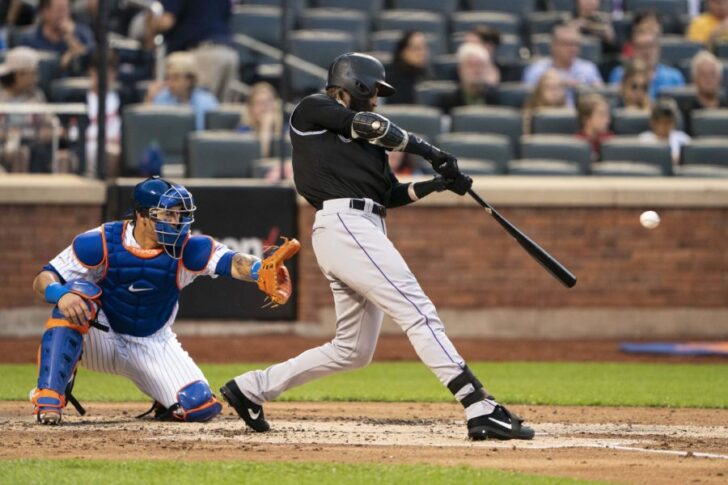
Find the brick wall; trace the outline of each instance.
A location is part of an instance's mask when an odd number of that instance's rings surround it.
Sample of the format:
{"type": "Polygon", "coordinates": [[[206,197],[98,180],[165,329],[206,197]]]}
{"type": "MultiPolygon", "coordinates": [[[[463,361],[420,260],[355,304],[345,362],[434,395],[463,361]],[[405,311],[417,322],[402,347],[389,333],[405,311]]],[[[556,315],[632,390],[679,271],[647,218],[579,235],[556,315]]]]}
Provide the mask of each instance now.
{"type": "MultiPolygon", "coordinates": [[[[648,208],[612,208],[505,207],[501,212],[570,269],[579,279],[576,288],[567,289],[545,272],[493,219],[478,208],[422,205],[390,211],[387,220],[390,237],[403,255],[425,291],[439,308],[469,309],[503,307],[528,308],[728,308],[728,252],[724,249],[728,236],[728,208],[660,209],[662,224],[655,230],[644,229],[638,222],[639,214],[648,208]]],[[[332,298],[326,281],[317,266],[310,244],[310,230],[314,213],[312,208],[302,206],[299,218],[301,235],[299,319],[316,322],[321,308],[332,307],[332,298]]]]}
{"type": "Polygon", "coordinates": [[[75,235],[101,224],[101,205],[43,205],[3,205],[0,214],[0,245],[2,252],[0,265],[0,308],[9,308],[30,306],[35,303],[32,290],[32,282],[39,269],[71,242],[75,235]]]}

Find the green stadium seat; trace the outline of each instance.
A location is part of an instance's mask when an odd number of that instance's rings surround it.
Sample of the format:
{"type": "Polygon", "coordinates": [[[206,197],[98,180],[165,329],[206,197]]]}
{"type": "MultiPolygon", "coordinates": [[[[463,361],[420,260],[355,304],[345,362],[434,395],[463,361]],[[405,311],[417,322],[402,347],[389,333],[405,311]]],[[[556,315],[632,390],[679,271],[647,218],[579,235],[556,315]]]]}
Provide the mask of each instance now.
{"type": "Polygon", "coordinates": [[[392,121],[405,130],[415,133],[423,137],[432,143],[442,131],[441,112],[438,108],[414,105],[399,104],[401,105],[385,105],[378,108],[378,112],[392,121]]]}
{"type": "MultiPolygon", "coordinates": [[[[553,135],[526,135],[521,138],[520,146],[521,157],[525,159],[536,159],[559,160],[571,165],[567,172],[572,173],[572,172],[584,175],[588,174],[591,161],[591,148],[588,142],[577,138],[573,136],[553,135]]],[[[527,168],[529,164],[522,164],[523,168],[527,168]]],[[[538,166],[540,170],[543,164],[539,162],[538,166]]]]}
{"type": "Polygon", "coordinates": [[[523,121],[521,112],[517,109],[509,107],[471,106],[464,106],[453,109],[451,113],[452,122],[451,127],[452,132],[467,132],[485,134],[495,134],[507,136],[510,140],[514,151],[517,146],[523,131],[523,121]]]}
{"type": "Polygon", "coordinates": [[[504,173],[506,164],[513,156],[513,152],[510,139],[502,135],[490,135],[471,133],[447,133],[439,136],[437,142],[439,147],[459,158],[473,160],[485,160],[496,163],[497,168],[496,173],[504,173]]]}
{"type": "Polygon", "coordinates": [[[214,178],[243,178],[252,177],[254,161],[260,157],[260,145],[257,138],[253,134],[227,131],[202,131],[189,133],[187,143],[187,177],[214,178]]]}
{"type": "Polygon", "coordinates": [[[627,175],[631,172],[637,175],[641,173],[645,175],[673,175],[673,165],[670,147],[667,143],[653,143],[641,141],[636,137],[628,136],[618,136],[603,142],[601,150],[601,157],[603,161],[593,164],[592,168],[593,174],[627,175]],[[610,164],[605,162],[620,162],[610,164]],[[625,162],[632,167],[624,165],[625,162]]]}

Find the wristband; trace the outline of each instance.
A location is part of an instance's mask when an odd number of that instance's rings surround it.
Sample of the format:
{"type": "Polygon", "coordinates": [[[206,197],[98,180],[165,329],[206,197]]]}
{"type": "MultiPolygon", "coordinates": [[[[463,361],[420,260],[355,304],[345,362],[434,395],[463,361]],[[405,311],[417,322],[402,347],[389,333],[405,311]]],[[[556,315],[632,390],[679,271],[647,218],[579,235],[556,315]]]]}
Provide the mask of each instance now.
{"type": "Polygon", "coordinates": [[[47,286],[44,292],[44,296],[45,300],[49,303],[55,304],[66,294],[70,292],[66,287],[61,284],[57,282],[53,282],[47,286]]]}
{"type": "Polygon", "coordinates": [[[257,261],[251,265],[250,273],[250,277],[253,281],[257,281],[259,277],[259,271],[262,265],[260,260],[257,261]]]}

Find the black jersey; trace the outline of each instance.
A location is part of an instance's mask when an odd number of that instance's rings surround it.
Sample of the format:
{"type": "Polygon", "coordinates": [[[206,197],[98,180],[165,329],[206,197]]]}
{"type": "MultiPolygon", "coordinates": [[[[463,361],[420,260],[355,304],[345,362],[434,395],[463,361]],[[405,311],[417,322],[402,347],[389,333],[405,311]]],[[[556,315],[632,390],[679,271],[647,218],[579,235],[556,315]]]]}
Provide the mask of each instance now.
{"type": "Polygon", "coordinates": [[[293,149],[292,159],[296,189],[314,207],[321,210],[324,200],[343,198],[369,198],[385,206],[390,206],[390,195],[393,187],[400,185],[389,167],[386,151],[380,147],[363,140],[351,140],[351,124],[356,112],[345,107],[325,94],[314,94],[303,99],[296,107],[291,118],[290,132],[293,149]]]}

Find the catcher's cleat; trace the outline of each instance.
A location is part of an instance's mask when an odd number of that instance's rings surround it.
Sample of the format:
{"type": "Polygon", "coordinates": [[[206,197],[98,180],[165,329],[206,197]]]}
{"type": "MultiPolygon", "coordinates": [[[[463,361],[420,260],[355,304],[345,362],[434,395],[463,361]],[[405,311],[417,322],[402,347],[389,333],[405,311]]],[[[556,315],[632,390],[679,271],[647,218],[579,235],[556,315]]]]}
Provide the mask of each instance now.
{"type": "Polygon", "coordinates": [[[263,408],[246,397],[242,392],[234,380],[231,380],[220,388],[220,392],[224,399],[235,409],[238,414],[250,428],[257,432],[264,432],[269,431],[270,427],[269,423],[265,419],[263,408]]]}
{"type": "Polygon", "coordinates": [[[48,389],[32,390],[31,399],[34,405],[34,413],[39,423],[45,425],[57,425],[61,423],[62,419],[63,407],[65,404],[65,398],[53,390],[48,389]]]}
{"type": "Polygon", "coordinates": [[[520,439],[525,440],[529,440],[533,438],[535,434],[533,429],[522,424],[523,420],[516,415],[510,412],[503,406],[498,404],[491,414],[476,417],[468,420],[468,436],[471,440],[478,441],[493,438],[501,440],[520,439]]]}

